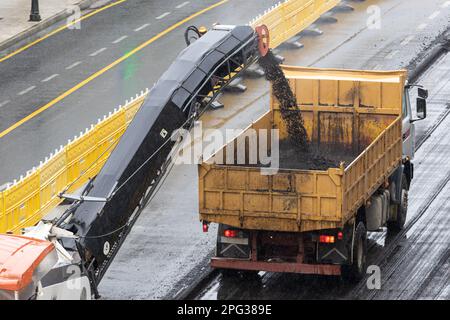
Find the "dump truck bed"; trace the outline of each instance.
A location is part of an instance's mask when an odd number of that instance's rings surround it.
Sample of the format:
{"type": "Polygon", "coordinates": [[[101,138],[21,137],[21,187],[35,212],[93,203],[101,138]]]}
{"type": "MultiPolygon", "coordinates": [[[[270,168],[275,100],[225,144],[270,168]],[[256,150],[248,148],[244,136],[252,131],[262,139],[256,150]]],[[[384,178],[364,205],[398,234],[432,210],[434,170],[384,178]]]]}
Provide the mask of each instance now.
{"type": "MultiPolygon", "coordinates": [[[[310,144],[322,155],[335,156],[340,154],[353,155],[351,159],[324,170],[307,170],[293,168],[291,160],[290,168],[280,167],[275,174],[266,174],[259,158],[256,164],[236,164],[240,146],[245,149],[246,161],[250,160],[250,154],[252,139],[245,139],[253,132],[257,132],[256,147],[261,148],[263,130],[278,129],[280,145],[289,141],[285,124],[282,118],[278,101],[271,95],[270,110],[238,136],[227,144],[209,159],[199,165],[199,202],[200,220],[224,224],[245,229],[299,232],[343,227],[346,222],[354,217],[357,211],[388,178],[402,162],[402,98],[406,74],[402,71],[384,72],[304,68],[284,66],[283,70],[297,98],[297,103],[303,117],[310,144]],[[235,159],[233,164],[219,164],[230,163],[229,158],[235,159]]],[[[267,131],[267,140],[271,139],[270,131],[267,131]]]]}

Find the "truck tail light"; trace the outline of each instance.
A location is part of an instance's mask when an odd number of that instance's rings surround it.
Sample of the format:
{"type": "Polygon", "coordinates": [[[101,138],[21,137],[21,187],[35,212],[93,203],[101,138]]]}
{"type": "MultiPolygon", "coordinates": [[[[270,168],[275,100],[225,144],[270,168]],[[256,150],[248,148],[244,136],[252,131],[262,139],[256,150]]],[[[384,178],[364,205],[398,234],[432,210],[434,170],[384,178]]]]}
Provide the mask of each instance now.
{"type": "Polygon", "coordinates": [[[339,231],[337,235],[338,240],[342,240],[343,238],[343,232],[341,231],[339,231]]]}
{"type": "Polygon", "coordinates": [[[203,230],[203,232],[208,232],[209,226],[210,225],[206,222],[203,222],[202,228],[203,230]]]}
{"type": "Polygon", "coordinates": [[[236,230],[227,229],[224,231],[224,235],[225,237],[234,238],[238,236],[238,231],[236,230]]]}
{"type": "Polygon", "coordinates": [[[320,235],[319,240],[320,243],[333,243],[335,242],[335,238],[334,236],[326,235],[320,235]]]}

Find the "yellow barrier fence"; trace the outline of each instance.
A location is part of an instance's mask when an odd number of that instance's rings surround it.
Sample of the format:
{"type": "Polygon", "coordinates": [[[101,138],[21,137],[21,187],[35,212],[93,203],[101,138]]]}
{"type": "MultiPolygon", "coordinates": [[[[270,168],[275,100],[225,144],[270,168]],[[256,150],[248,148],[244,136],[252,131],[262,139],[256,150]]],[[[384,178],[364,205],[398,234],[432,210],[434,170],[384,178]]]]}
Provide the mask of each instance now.
{"type": "MultiPolygon", "coordinates": [[[[57,195],[70,185],[69,192],[73,192],[97,174],[109,156],[113,148],[143,102],[148,92],[148,90],[128,103],[106,116],[70,142],[66,146],[62,146],[42,162],[38,167],[31,170],[0,193],[0,233],[18,233],[24,228],[35,224],[63,201],[57,195]]],[[[338,4],[341,0],[287,0],[274,6],[248,24],[254,27],[263,24],[267,25],[271,36],[270,46],[274,48],[297,34],[306,28],[323,14],[338,4]]]]}
{"type": "Polygon", "coordinates": [[[57,195],[70,185],[69,192],[73,192],[87,182],[89,178],[95,177],[109,156],[112,150],[142,104],[148,92],[147,90],[121,107],[98,121],[98,123],[68,142],[66,146],[62,146],[37,166],[28,172],[26,176],[8,186],[0,195],[0,233],[20,233],[21,229],[35,224],[63,201],[57,195]]]}
{"type": "Polygon", "coordinates": [[[334,7],[341,1],[339,0],[290,0],[279,3],[249,23],[253,27],[254,27],[264,24],[268,27],[270,36],[270,47],[275,48],[296,35],[305,29],[320,17],[320,16],[334,7]]]}

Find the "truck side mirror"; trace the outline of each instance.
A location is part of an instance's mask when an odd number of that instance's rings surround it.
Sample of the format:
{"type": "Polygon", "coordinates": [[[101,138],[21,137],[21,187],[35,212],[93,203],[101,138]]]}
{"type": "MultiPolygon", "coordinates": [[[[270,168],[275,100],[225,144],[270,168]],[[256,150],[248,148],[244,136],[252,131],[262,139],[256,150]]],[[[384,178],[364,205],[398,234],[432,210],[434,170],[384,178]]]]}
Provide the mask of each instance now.
{"type": "Polygon", "coordinates": [[[420,98],[427,99],[428,97],[428,90],[424,89],[419,87],[418,90],[418,95],[420,98]]]}
{"type": "Polygon", "coordinates": [[[416,104],[417,115],[418,119],[420,119],[421,120],[426,118],[426,99],[418,96],[416,104]]]}

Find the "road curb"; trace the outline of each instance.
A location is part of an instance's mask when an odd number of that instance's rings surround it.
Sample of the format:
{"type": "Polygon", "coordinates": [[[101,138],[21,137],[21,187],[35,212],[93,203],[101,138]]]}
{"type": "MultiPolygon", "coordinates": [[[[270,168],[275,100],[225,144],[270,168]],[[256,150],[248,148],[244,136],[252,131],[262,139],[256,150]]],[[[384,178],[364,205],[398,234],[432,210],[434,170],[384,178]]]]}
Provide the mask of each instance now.
{"type": "MultiPolygon", "coordinates": [[[[63,10],[58,13],[29,28],[6,40],[0,43],[0,53],[3,53],[0,57],[5,54],[8,54],[8,50],[10,49],[19,43],[28,40],[30,40],[26,42],[31,42],[34,35],[43,30],[70,16],[70,14],[67,10],[63,10]]],[[[82,0],[76,5],[82,10],[86,9],[93,4],[97,0],[82,0]]]]}

